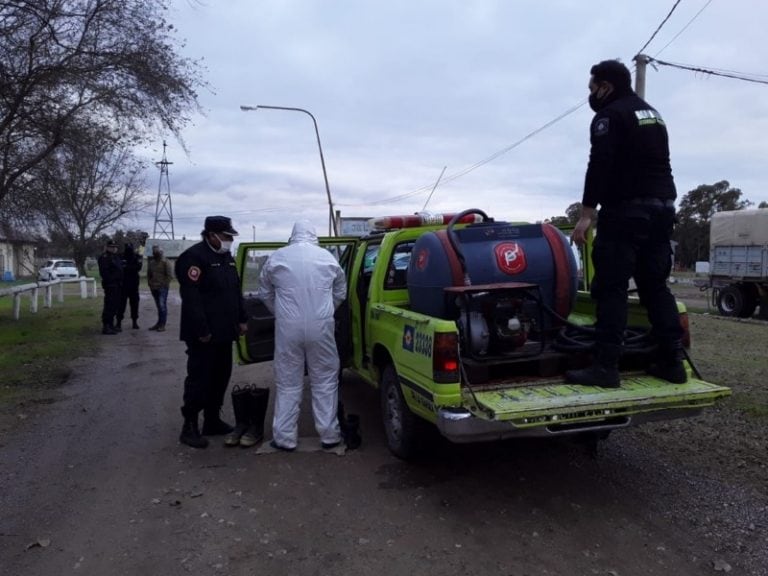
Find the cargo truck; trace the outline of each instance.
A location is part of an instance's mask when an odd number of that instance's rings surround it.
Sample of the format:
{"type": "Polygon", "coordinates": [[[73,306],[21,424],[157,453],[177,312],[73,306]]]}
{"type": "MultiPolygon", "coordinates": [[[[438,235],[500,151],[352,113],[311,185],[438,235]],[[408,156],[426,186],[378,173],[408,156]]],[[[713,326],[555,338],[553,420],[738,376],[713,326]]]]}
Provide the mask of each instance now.
{"type": "Polygon", "coordinates": [[[722,315],[743,318],[753,317],[758,306],[760,318],[768,319],[768,209],[751,209],[749,210],[723,211],[715,213],[712,217],[710,225],[710,255],[708,287],[712,289],[711,295],[713,304],[722,315]]]}
{"type": "MultiPolygon", "coordinates": [[[[348,299],[337,312],[337,343],[345,371],[379,390],[381,418],[390,451],[406,460],[418,454],[425,427],[432,426],[452,442],[465,443],[517,437],[578,435],[601,439],[611,431],[656,420],[692,416],[730,394],[728,388],[704,381],[688,360],[688,383],[675,385],[646,375],[654,348],[645,311],[636,298],[630,297],[625,351],[620,362],[621,386],[617,390],[565,383],[564,371],[588,365],[592,360],[591,334],[595,308],[588,291],[591,278],[590,243],[582,253],[580,266],[565,234],[550,224],[497,222],[476,208],[452,216],[413,215],[374,219],[372,232],[360,238],[321,238],[319,243],[336,254],[348,277],[348,299]]],[[[273,359],[275,320],[257,296],[259,271],[268,254],[286,243],[242,243],[236,256],[249,316],[248,333],[238,341],[238,356],[246,363],[273,359]]],[[[686,345],[690,345],[685,308],[680,304],[681,320],[686,331],[686,345]]]]}

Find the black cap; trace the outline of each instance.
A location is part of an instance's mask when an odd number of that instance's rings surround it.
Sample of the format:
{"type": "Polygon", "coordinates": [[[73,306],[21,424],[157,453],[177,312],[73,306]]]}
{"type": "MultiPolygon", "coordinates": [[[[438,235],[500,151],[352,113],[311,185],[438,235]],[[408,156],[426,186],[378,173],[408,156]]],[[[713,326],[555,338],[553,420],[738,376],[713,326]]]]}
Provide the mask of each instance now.
{"type": "Polygon", "coordinates": [[[210,216],[205,218],[204,228],[204,232],[208,232],[221,233],[233,236],[238,235],[238,232],[232,228],[231,219],[224,216],[210,216]]]}

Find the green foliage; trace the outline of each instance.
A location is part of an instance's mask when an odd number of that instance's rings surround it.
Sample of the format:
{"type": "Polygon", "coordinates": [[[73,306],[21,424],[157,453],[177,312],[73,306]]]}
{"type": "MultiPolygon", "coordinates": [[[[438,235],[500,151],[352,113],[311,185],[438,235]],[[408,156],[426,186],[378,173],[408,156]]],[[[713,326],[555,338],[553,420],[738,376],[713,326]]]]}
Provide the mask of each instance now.
{"type": "Polygon", "coordinates": [[[742,193],[740,189],[731,187],[728,181],[724,180],[711,185],[701,185],[685,194],[680,202],[677,214],[678,222],[673,239],[678,242],[676,253],[676,260],[686,267],[693,267],[696,261],[709,260],[709,229],[712,216],[715,212],[745,209],[752,204],[749,200],[741,200],[742,193]]]}
{"type": "Polygon", "coordinates": [[[569,205],[564,216],[554,216],[548,219],[548,222],[556,226],[573,226],[578,222],[581,212],[581,202],[576,202],[569,205]]]}

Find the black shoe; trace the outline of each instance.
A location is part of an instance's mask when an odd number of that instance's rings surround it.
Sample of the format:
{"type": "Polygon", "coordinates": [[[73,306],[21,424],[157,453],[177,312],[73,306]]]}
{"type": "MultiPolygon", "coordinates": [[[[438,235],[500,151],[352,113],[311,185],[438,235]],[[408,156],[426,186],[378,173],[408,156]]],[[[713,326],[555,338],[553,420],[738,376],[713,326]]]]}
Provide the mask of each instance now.
{"type": "Polygon", "coordinates": [[[118,321],[114,326],[113,328],[116,334],[117,333],[122,332],[121,321],[118,321]]]}
{"type": "Polygon", "coordinates": [[[132,325],[132,329],[139,329],[139,326],[137,320],[133,320],[132,325]]]}
{"type": "Polygon", "coordinates": [[[212,436],[229,434],[234,431],[234,427],[220,419],[218,415],[214,417],[205,417],[202,429],[202,434],[205,436],[212,436]]]}
{"type": "Polygon", "coordinates": [[[605,388],[620,388],[620,376],[617,368],[608,368],[598,364],[593,364],[592,366],[583,369],[567,371],[565,374],[565,380],[570,383],[578,384],[588,386],[593,386],[605,388]]]}
{"type": "Polygon", "coordinates": [[[113,335],[117,334],[117,331],[111,326],[107,324],[104,324],[102,330],[102,334],[105,335],[113,335]]]}
{"type": "Polygon", "coordinates": [[[275,440],[271,440],[273,441],[270,441],[270,446],[275,449],[280,451],[289,452],[293,452],[295,451],[295,447],[287,448],[289,447],[284,447],[276,443],[275,440]]]}
{"type": "Polygon", "coordinates": [[[148,328],[148,330],[153,331],[157,330],[159,326],[159,324],[157,323],[152,326],[148,328]]]}
{"type": "Polygon", "coordinates": [[[196,422],[189,421],[185,421],[179,440],[181,443],[194,448],[206,448],[209,444],[207,439],[200,435],[196,422]]]}
{"type": "Polygon", "coordinates": [[[359,448],[362,442],[360,433],[359,432],[359,415],[355,414],[349,414],[345,419],[344,423],[341,426],[341,434],[348,450],[353,450],[359,448]]]}
{"type": "Polygon", "coordinates": [[[338,442],[327,443],[325,442],[321,442],[321,445],[322,449],[327,450],[331,450],[341,445],[341,441],[336,441],[338,442]]]}
{"type": "Polygon", "coordinates": [[[682,361],[671,364],[660,364],[662,363],[652,364],[647,370],[647,374],[674,384],[682,384],[687,382],[687,373],[682,361]]]}

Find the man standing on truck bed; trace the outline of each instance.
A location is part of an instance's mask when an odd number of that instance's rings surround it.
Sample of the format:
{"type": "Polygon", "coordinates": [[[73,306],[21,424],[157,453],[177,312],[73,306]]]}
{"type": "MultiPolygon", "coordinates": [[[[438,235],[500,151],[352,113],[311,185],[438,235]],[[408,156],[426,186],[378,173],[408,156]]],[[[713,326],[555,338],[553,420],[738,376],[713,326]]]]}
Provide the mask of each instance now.
{"type": "Polygon", "coordinates": [[[632,90],[630,71],[618,60],[605,60],[591,67],[589,105],[596,113],[591,123],[590,134],[591,147],[582,202],[582,214],[572,234],[572,241],[579,245],[585,244],[587,232],[600,206],[596,237],[592,255],[595,273],[590,294],[596,302],[595,357],[592,367],[567,372],[566,379],[573,383],[611,388],[620,387],[618,366],[627,320],[628,281],[634,276],[641,302],[646,308],[659,349],[656,362],[647,370],[650,374],[673,383],[683,383],[688,379],[683,364],[682,330],[675,300],[666,283],[671,269],[671,239],[675,218],[674,203],[676,192],[670,164],[667,130],[662,116],[632,90]]]}

